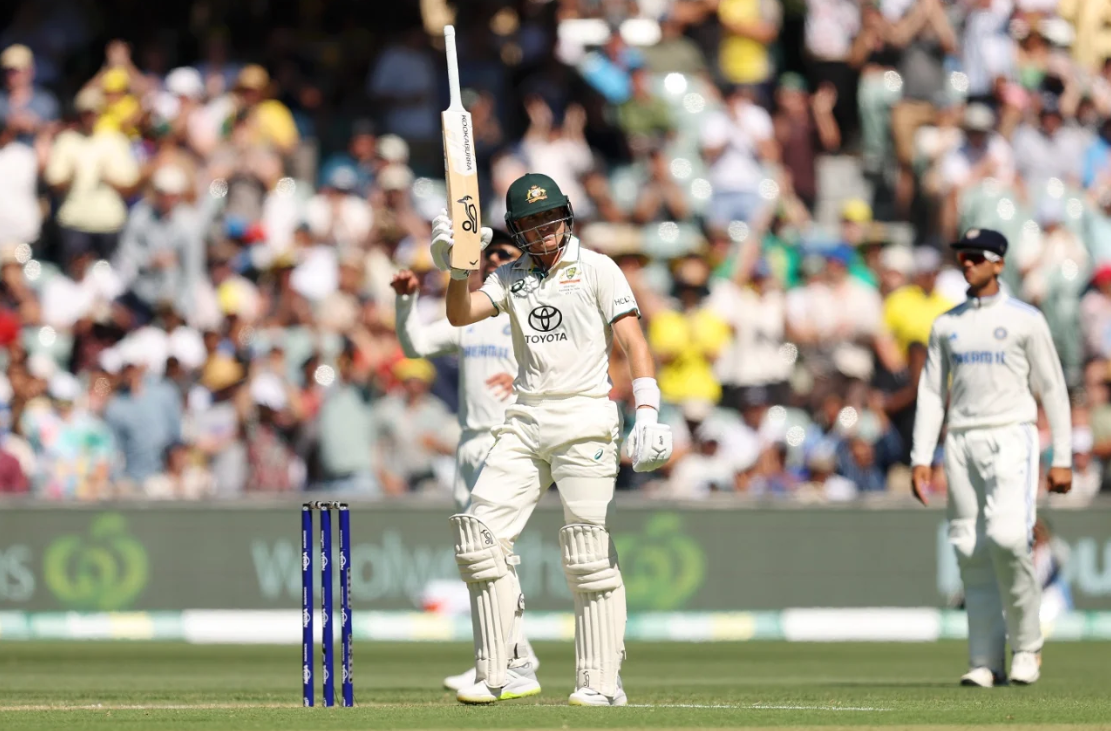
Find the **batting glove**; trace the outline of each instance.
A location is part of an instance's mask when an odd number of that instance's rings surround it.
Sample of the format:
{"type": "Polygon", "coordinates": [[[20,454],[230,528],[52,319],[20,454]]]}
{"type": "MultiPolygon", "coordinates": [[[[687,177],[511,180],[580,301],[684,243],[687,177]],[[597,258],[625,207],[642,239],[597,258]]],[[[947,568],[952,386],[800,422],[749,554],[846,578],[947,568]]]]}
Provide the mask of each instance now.
{"type": "MultiPolygon", "coordinates": [[[[432,236],[431,255],[436,268],[441,271],[449,271],[453,279],[465,279],[470,275],[470,270],[455,269],[451,268],[451,250],[454,244],[452,222],[445,208],[432,222],[433,227],[432,236]]],[[[481,249],[485,249],[492,239],[493,231],[487,227],[481,227],[480,232],[481,249]]]]}
{"type": "Polygon", "coordinates": [[[632,460],[634,472],[647,472],[656,470],[665,465],[671,457],[673,449],[673,437],[670,427],[656,422],[657,415],[654,409],[644,408],[637,410],[637,419],[628,441],[628,455],[632,460]],[[651,412],[650,416],[645,412],[651,412]]]}

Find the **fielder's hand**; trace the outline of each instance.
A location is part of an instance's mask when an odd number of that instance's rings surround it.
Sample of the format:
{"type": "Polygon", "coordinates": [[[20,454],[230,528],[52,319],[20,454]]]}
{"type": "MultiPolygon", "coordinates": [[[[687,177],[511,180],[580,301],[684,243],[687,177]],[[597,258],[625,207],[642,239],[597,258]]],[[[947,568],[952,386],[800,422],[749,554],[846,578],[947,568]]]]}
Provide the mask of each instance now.
{"type": "MultiPolygon", "coordinates": [[[[452,222],[445,209],[433,221],[431,253],[434,264],[441,271],[447,271],[452,273],[452,277],[458,279],[466,279],[470,272],[466,270],[453,270],[450,264],[452,247],[454,244],[452,222]]],[[[480,232],[481,247],[484,251],[492,239],[493,231],[487,227],[481,227],[480,232]]]]}
{"type": "Polygon", "coordinates": [[[928,505],[928,499],[927,497],[929,484],[932,476],[932,468],[927,465],[919,465],[913,467],[912,474],[912,488],[915,498],[924,505],[928,505]]]}
{"type": "Polygon", "coordinates": [[[654,409],[643,408],[637,410],[637,419],[628,441],[628,454],[632,461],[634,472],[648,472],[658,469],[667,463],[673,452],[673,439],[670,427],[656,422],[654,409]],[[652,418],[641,419],[641,412],[652,411],[652,418]]]}
{"type": "Polygon", "coordinates": [[[1072,484],[1072,470],[1068,468],[1054,467],[1048,471],[1047,479],[1049,492],[1064,494],[1070,492],[1072,484]]]}

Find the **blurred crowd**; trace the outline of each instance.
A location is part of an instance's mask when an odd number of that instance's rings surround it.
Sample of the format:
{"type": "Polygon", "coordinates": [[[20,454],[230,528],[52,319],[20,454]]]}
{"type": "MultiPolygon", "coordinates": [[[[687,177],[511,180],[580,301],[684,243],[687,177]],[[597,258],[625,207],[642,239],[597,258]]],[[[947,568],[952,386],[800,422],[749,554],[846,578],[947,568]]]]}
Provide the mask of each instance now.
{"type": "MultiPolygon", "coordinates": [[[[380,27],[359,24],[358,2],[322,4],[298,17],[270,17],[264,1],[245,17],[214,3],[168,4],[129,34],[113,30],[114,10],[78,0],[40,0],[16,5],[0,28],[0,492],[74,500],[138,497],[186,499],[323,490],[359,495],[449,494],[454,466],[457,361],[405,359],[395,335],[393,274],[408,268],[421,280],[420,318],[442,318],[445,277],[429,261],[430,220],[445,203],[438,112],[447,105],[441,27],[458,25],[464,101],[473,116],[485,224],[502,227],[505,189],[526,170],[548,173],[569,193],[583,244],[615,258],[633,286],[658,366],[666,420],[676,431],[675,457],[659,475],[621,470],[619,488],[686,500],[722,493],[823,502],[910,491],[908,462],[918,379],[932,319],[965,299],[964,282],[945,244],[970,227],[998,228],[1011,238],[1004,286],[1048,317],[1073,396],[1074,491],[1061,502],[1084,505],[1111,479],[1111,245],[1111,5],[1103,0],[485,0],[397,4],[380,27]]],[[[614,400],[633,410],[628,371],[617,352],[611,370],[614,400]]],[[[1043,465],[1051,458],[1042,420],[1043,465]]]]}

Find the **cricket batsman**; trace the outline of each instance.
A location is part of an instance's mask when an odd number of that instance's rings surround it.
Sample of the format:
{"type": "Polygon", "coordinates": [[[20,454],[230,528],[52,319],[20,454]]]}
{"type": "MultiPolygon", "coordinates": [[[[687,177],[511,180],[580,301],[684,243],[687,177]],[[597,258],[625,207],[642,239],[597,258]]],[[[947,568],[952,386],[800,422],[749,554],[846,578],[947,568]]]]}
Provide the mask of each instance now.
{"type": "MultiPolygon", "coordinates": [[[[456,455],[456,471],[453,494],[458,511],[465,510],[485,459],[495,441],[491,430],[503,422],[508,401],[513,393],[513,379],[517,371],[508,313],[502,313],[464,328],[455,328],[444,318],[425,327],[413,310],[417,307],[419,283],[412,271],[403,270],[394,277],[392,286],[396,293],[397,333],[404,353],[411,358],[430,358],[451,353],[459,353],[459,423],[462,431],[456,455]]],[[[470,285],[480,284],[502,264],[517,260],[522,252],[508,235],[494,230],[490,243],[483,249],[483,265],[478,277],[469,278],[470,285]]],[[[443,686],[455,691],[475,683],[476,670],[473,666],[467,672],[447,677],[443,686]]],[[[528,657],[533,668],[539,668],[539,662],[522,632],[519,642],[523,654],[528,657]]]]}
{"type": "Polygon", "coordinates": [[[914,495],[925,504],[933,457],[948,400],[947,434],[944,446],[945,467],[949,488],[948,511],[950,542],[955,548],[964,585],[968,623],[970,667],[960,684],[987,687],[1005,681],[1005,644],[1012,650],[1010,682],[1031,685],[1039,679],[1043,639],[1039,622],[1040,590],[1032,553],[1039,466],[1036,395],[1041,400],[1052,434],[1052,465],[1048,472],[1048,489],[1065,494],[1071,489],[1071,420],[1069,399],[1063,373],[1046,320],[1038,310],[1000,291],[999,278],[1009,243],[1001,233],[986,229],[971,229],[953,245],[969,288],[967,301],[937,318],[929,336],[927,361],[919,387],[912,456],[914,495]]]}
{"type": "Polygon", "coordinates": [[[636,471],[654,470],[666,463],[673,449],[670,428],[657,423],[660,398],[653,361],[638,321],[639,311],[629,285],[617,265],[606,256],[582,248],[573,231],[572,204],[551,178],[531,172],[515,181],[507,192],[506,228],[525,255],[498,268],[475,293],[467,287],[468,272],[451,268],[452,222],[443,215],[434,222],[432,256],[440,269],[452,271],[447,294],[447,318],[455,327],[464,327],[507,312],[518,366],[515,402],[507,408],[505,422],[494,430],[495,441],[477,481],[467,510],[449,519],[455,533],[457,564],[471,594],[477,682],[456,693],[462,703],[486,703],[535,695],[541,691],[531,661],[519,644],[519,629],[524,606],[517,577],[513,547],[537,503],[554,480],[558,485],[566,522],[559,534],[563,568],[574,599],[576,622],[576,682],[570,705],[617,706],[628,704],[619,676],[623,656],[626,613],[624,583],[605,520],[618,470],[620,421],[617,405],[608,398],[611,385],[607,374],[612,340],[618,341],[629,361],[638,416],[627,446],[636,471]]]}

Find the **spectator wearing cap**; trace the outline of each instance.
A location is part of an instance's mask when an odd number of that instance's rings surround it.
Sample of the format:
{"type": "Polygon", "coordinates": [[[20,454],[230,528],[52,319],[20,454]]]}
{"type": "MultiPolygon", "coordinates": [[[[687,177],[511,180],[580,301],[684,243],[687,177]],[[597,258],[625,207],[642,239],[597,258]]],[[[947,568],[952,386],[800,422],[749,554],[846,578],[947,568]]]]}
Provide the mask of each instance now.
{"type": "Polygon", "coordinates": [[[944,157],[940,165],[940,189],[945,197],[942,215],[943,234],[948,236],[956,232],[958,204],[965,190],[989,178],[994,179],[1005,187],[1012,186],[1016,180],[1014,153],[1009,143],[1000,135],[995,132],[996,116],[988,106],[980,103],[972,103],[965,108],[962,126],[965,139],[961,145],[944,157]]]}
{"type": "Polygon", "coordinates": [[[1012,140],[1017,172],[1026,184],[1033,200],[1044,196],[1047,182],[1054,178],[1071,185],[1079,185],[1083,173],[1084,153],[1091,143],[1091,137],[1087,131],[1065,121],[1060,100],[1056,95],[1044,93],[1038,97],[1039,105],[1036,124],[1024,123],[1015,130],[1012,140]]]}
{"type": "Polygon", "coordinates": [[[771,48],[777,41],[782,26],[783,12],[781,4],[776,0],[722,0],[718,5],[718,17],[722,27],[722,38],[718,54],[718,60],[721,77],[729,83],[764,85],[773,78],[775,69],[771,48]]]}
{"type": "Polygon", "coordinates": [[[1022,275],[1022,298],[1041,309],[1046,318],[1068,383],[1072,385],[1079,381],[1083,346],[1079,316],[1079,302],[1092,271],[1091,261],[1085,243],[1071,226],[1066,225],[1065,199],[1046,196],[1039,202],[1036,218],[1041,230],[1039,235],[1023,237],[1015,249],[1013,259],[1022,275]]]}
{"type": "Polygon", "coordinates": [[[307,469],[293,447],[299,432],[290,397],[295,395],[291,385],[278,373],[263,371],[253,376],[249,388],[249,394],[254,407],[248,414],[243,427],[248,465],[246,488],[248,493],[269,493],[299,491],[304,487],[307,469]]]}
{"type": "Polygon", "coordinates": [[[318,179],[320,185],[324,187],[331,178],[333,171],[338,168],[349,168],[355,171],[356,177],[355,192],[363,198],[367,197],[374,183],[378,171],[384,164],[378,156],[378,141],[373,124],[370,120],[360,119],[352,124],[346,150],[332,153],[321,167],[318,179]]]}
{"type": "Polygon", "coordinates": [[[236,104],[235,118],[243,124],[242,129],[248,143],[254,146],[273,149],[283,156],[291,154],[300,141],[299,134],[293,116],[288,107],[280,101],[270,97],[271,79],[266,69],[257,63],[243,67],[238,76],[234,89],[236,104]]]}
{"type": "Polygon", "coordinates": [[[393,366],[392,371],[400,386],[398,391],[383,398],[376,407],[376,416],[379,426],[379,448],[388,492],[399,492],[433,489],[443,492],[449,491],[454,470],[452,460],[459,435],[456,421],[441,401],[428,392],[437,372],[431,363],[423,359],[402,359],[393,366]]]}
{"type": "Polygon", "coordinates": [[[682,221],[688,219],[691,213],[685,192],[674,179],[670,171],[670,161],[664,149],[655,147],[648,156],[649,179],[642,185],[631,215],[632,221],[641,225],[666,221],[682,221]]]}
{"type": "Polygon", "coordinates": [[[710,268],[705,260],[695,254],[676,261],[673,270],[673,294],[677,308],[663,310],[655,314],[648,326],[648,343],[661,364],[658,377],[663,399],[678,406],[688,401],[706,401],[715,404],[721,399],[721,386],[713,372],[713,364],[723,353],[730,340],[730,327],[705,301],[709,293],[710,268]]]}
{"type": "Polygon", "coordinates": [[[35,150],[28,144],[20,139],[17,129],[10,119],[0,114],[0,198],[4,203],[0,208],[0,242],[12,242],[34,244],[39,240],[43,222],[43,213],[38,198],[39,163],[35,150]]]}
{"type": "Polygon", "coordinates": [[[0,71],[4,76],[0,91],[0,120],[25,144],[32,144],[34,139],[48,124],[57,120],[59,116],[59,104],[52,93],[34,84],[35,66],[33,53],[26,45],[14,44],[4,49],[0,56],[0,71]]]}
{"type": "Polygon", "coordinates": [[[201,73],[191,67],[177,67],[165,77],[164,90],[157,95],[155,103],[156,121],[162,132],[197,155],[207,157],[216,147],[222,132],[222,120],[205,105],[206,93],[201,73]]]}
{"type": "Polygon", "coordinates": [[[811,95],[806,80],[798,74],[790,72],[780,76],[775,96],[776,111],[773,120],[776,140],[782,152],[782,163],[789,173],[793,190],[810,212],[814,212],[817,199],[816,157],[821,153],[832,153],[841,146],[840,131],[832,112],[837,99],[836,87],[828,83],[811,95]]]}
{"type": "Polygon", "coordinates": [[[780,159],[779,151],[774,135],[774,127],[768,112],[753,101],[753,89],[738,86],[730,89],[725,98],[724,109],[708,114],[702,126],[700,143],[703,155],[709,167],[708,175],[713,191],[706,217],[710,224],[725,228],[733,221],[743,221],[752,225],[768,204],[760,195],[760,184],[767,178],[763,164],[780,159]]]}
{"type": "Polygon", "coordinates": [[[130,76],[126,68],[110,68],[100,76],[101,90],[104,96],[104,106],[96,123],[95,131],[121,132],[134,141],[139,135],[139,125],[143,121],[144,111],[136,95],[132,93],[130,76]]]}
{"type": "Polygon", "coordinates": [[[367,200],[356,193],[360,175],[354,166],[334,166],[319,193],[310,198],[305,207],[305,219],[314,237],[327,245],[346,250],[364,246],[372,226],[372,213],[367,200]]]}
{"type": "Polygon", "coordinates": [[[115,393],[108,402],[104,414],[104,419],[113,432],[114,441],[122,456],[121,482],[124,492],[140,489],[147,479],[161,471],[167,447],[181,439],[182,419],[182,406],[176,389],[173,384],[154,374],[148,375],[145,354],[133,343],[122,347],[118,355],[122,363],[115,393]]]}
{"type": "Polygon", "coordinates": [[[100,500],[112,497],[111,477],[117,455],[112,432],[104,422],[81,403],[82,386],[75,376],[65,371],[59,371],[50,378],[48,390],[49,401],[43,400],[38,407],[31,407],[24,411],[21,421],[21,431],[35,452],[36,471],[33,477],[35,494],[54,499],[100,500]]]}
{"type": "Polygon", "coordinates": [[[382,475],[377,451],[378,429],[374,416],[375,405],[371,390],[371,372],[351,341],[345,341],[342,352],[337,356],[333,375],[335,382],[328,386],[319,414],[319,465],[322,479],[312,489],[341,494],[374,495],[381,493],[382,475]]]}
{"type": "Polygon", "coordinates": [[[616,108],[618,123],[634,151],[642,151],[653,145],[657,145],[670,136],[675,127],[669,105],[652,91],[652,74],[645,68],[641,67],[633,70],[631,74],[632,91],[630,97],[616,108]]]}
{"type": "Polygon", "coordinates": [[[135,206],[121,237],[120,249],[113,263],[129,290],[125,302],[137,323],[144,324],[150,321],[157,304],[168,302],[187,317],[192,313],[197,285],[204,274],[203,223],[198,210],[184,201],[192,183],[180,167],[168,163],[156,169],[151,180],[152,195],[135,206]]]}
{"type": "Polygon", "coordinates": [[[209,357],[202,368],[198,384],[189,392],[186,418],[185,441],[194,448],[211,470],[213,476],[215,494],[222,497],[238,497],[243,493],[248,477],[247,455],[242,432],[243,418],[247,410],[248,396],[244,387],[246,372],[242,364],[231,354],[217,352],[209,357]]]}
{"type": "MultiPolygon", "coordinates": [[[[882,229],[877,227],[872,208],[866,201],[858,198],[847,199],[842,205],[840,217],[840,244],[850,246],[849,271],[852,277],[874,287],[878,284],[875,274],[864,259],[859,249],[871,235],[877,235],[882,229]]],[[[885,230],[883,236],[887,236],[885,230]]]]}
{"type": "Polygon", "coordinates": [[[747,284],[731,280],[721,280],[713,286],[708,304],[731,329],[732,335],[728,344],[714,364],[714,370],[723,387],[722,404],[740,410],[742,392],[753,387],[765,387],[780,392],[784,391],[793,366],[792,360],[783,356],[781,349],[785,341],[785,293],[764,259],[757,260],[747,284]]]}
{"type": "Polygon", "coordinates": [[[54,140],[44,173],[45,182],[63,199],[57,213],[63,258],[68,261],[81,251],[94,250],[100,258],[108,259],[115,253],[120,232],[127,220],[128,214],[125,199],[133,193],[140,179],[138,163],[126,137],[118,131],[93,131],[104,104],[103,94],[97,88],[86,88],[77,95],[74,105],[78,118],[77,127],[61,132],[54,140]]]}
{"type": "Polygon", "coordinates": [[[937,278],[941,267],[941,255],[935,248],[919,247],[913,251],[912,268],[912,282],[891,293],[883,303],[883,317],[884,325],[894,338],[904,358],[908,357],[911,344],[924,346],[928,341],[929,333],[935,318],[956,305],[936,289],[937,278]]]}

